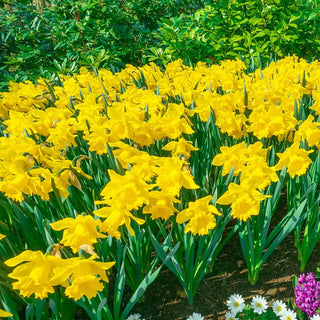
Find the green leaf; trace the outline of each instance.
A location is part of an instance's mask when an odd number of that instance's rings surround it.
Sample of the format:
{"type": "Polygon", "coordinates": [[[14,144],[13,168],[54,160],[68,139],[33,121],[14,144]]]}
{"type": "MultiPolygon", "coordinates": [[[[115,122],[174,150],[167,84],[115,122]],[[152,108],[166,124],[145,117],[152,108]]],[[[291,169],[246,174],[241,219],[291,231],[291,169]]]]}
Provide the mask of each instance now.
{"type": "Polygon", "coordinates": [[[306,198],[299,206],[295,211],[295,209],[291,210],[294,212],[289,212],[286,217],[284,217],[281,221],[278,226],[279,226],[277,235],[275,236],[272,242],[269,239],[270,244],[267,250],[262,257],[262,262],[265,263],[265,262],[271,254],[291,231],[304,220],[309,211],[307,211],[303,213],[304,208],[307,202],[306,198]]]}
{"type": "Polygon", "coordinates": [[[312,11],[307,19],[307,21],[313,20],[317,20],[314,18],[318,18],[319,16],[319,12],[315,11],[313,11],[313,13],[312,11]]]}
{"type": "Polygon", "coordinates": [[[264,22],[264,19],[259,17],[253,17],[249,19],[250,24],[256,26],[254,25],[260,24],[264,22]]]}
{"type": "Polygon", "coordinates": [[[13,314],[13,319],[18,320],[20,319],[17,309],[14,302],[13,301],[10,297],[10,295],[6,292],[2,286],[0,286],[0,294],[1,301],[5,311],[9,312],[13,314]]]}

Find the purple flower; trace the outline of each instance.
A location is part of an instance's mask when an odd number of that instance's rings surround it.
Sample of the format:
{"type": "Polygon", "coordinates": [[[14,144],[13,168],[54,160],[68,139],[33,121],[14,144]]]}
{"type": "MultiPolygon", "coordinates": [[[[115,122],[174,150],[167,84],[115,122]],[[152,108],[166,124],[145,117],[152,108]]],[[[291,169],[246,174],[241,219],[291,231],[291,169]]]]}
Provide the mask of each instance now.
{"type": "Polygon", "coordinates": [[[303,274],[298,278],[298,281],[295,287],[296,306],[303,312],[307,313],[309,319],[316,314],[316,311],[320,305],[320,283],[316,279],[315,275],[312,273],[308,273],[307,275],[303,274]]]}

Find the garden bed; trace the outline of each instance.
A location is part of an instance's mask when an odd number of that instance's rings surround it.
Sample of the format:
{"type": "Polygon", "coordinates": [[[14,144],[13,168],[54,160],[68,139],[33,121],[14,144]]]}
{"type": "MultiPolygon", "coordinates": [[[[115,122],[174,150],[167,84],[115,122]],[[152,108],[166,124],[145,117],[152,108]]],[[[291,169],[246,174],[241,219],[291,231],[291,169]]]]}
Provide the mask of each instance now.
{"type": "MultiPolygon", "coordinates": [[[[293,245],[293,235],[286,238],[270,257],[270,259],[262,269],[256,284],[252,285],[248,282],[247,275],[247,269],[245,265],[238,238],[236,234],[225,247],[215,262],[213,271],[205,277],[201,284],[195,297],[193,305],[189,305],[186,297],[179,283],[167,269],[161,272],[158,279],[150,286],[147,292],[145,301],[137,304],[133,311],[141,314],[145,320],[158,320],[162,319],[181,320],[185,319],[194,312],[198,312],[204,316],[205,320],[224,320],[227,309],[226,302],[230,295],[237,293],[242,295],[247,302],[255,295],[261,295],[265,297],[271,306],[271,301],[278,300],[282,300],[286,302],[290,299],[294,299],[293,277],[299,275],[299,266],[296,248],[293,245]]],[[[319,262],[320,252],[320,243],[318,243],[312,255],[306,268],[305,272],[314,272],[319,262]]]]}

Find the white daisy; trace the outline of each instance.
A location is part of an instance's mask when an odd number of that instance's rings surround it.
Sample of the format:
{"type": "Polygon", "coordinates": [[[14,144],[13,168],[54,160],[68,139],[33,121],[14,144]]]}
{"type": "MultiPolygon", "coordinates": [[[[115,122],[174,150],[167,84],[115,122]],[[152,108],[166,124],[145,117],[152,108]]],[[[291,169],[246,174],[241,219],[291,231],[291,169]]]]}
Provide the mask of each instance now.
{"type": "Polygon", "coordinates": [[[237,315],[232,312],[228,312],[225,314],[226,320],[237,320],[240,319],[236,317],[236,316],[237,315]]]}
{"type": "Polygon", "coordinates": [[[204,318],[201,314],[197,313],[194,313],[188,317],[187,320],[204,320],[204,318]]]}
{"type": "Polygon", "coordinates": [[[244,300],[241,295],[237,294],[233,294],[235,295],[231,295],[227,301],[227,304],[228,308],[232,313],[237,314],[238,312],[242,312],[245,306],[244,300]]]}
{"type": "Polygon", "coordinates": [[[320,320],[320,315],[318,314],[316,314],[312,316],[309,320],[320,320]]]}
{"type": "Polygon", "coordinates": [[[285,303],[282,301],[277,300],[273,302],[272,307],[274,313],[278,316],[279,316],[284,312],[287,310],[285,303]]]}
{"type": "Polygon", "coordinates": [[[280,315],[280,320],[297,320],[297,316],[295,312],[291,310],[287,310],[280,315]]]}
{"type": "Polygon", "coordinates": [[[263,313],[267,310],[268,306],[267,302],[265,298],[261,296],[256,296],[254,297],[253,298],[251,304],[252,307],[254,312],[258,314],[262,314],[263,313]]]}
{"type": "Polygon", "coordinates": [[[133,314],[129,316],[126,320],[144,320],[142,319],[141,318],[141,314],[137,313],[138,314],[133,314]]]}

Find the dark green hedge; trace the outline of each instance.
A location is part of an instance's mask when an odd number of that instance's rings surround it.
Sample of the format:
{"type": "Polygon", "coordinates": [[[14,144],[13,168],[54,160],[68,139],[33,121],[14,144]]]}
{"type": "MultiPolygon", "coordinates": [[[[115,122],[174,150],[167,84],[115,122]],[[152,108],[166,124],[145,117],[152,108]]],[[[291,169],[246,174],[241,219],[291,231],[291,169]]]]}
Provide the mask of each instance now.
{"type": "Polygon", "coordinates": [[[41,8],[27,0],[0,0],[0,90],[5,90],[9,80],[35,80],[40,76],[49,78],[52,74],[76,72],[82,65],[91,68],[108,67],[112,66],[120,68],[129,63],[136,65],[153,61],[161,65],[180,57],[189,63],[200,61],[217,62],[229,58],[241,57],[249,62],[251,58],[259,53],[264,63],[271,55],[278,57],[295,54],[310,61],[319,58],[320,36],[320,6],[316,0],[309,1],[301,0],[250,0],[246,1],[222,0],[85,0],[71,1],[67,0],[37,1],[43,4],[41,8]]]}
{"type": "Polygon", "coordinates": [[[42,1],[43,5],[41,9],[30,1],[0,1],[0,82],[4,85],[11,79],[21,80],[30,79],[36,79],[40,76],[49,76],[53,73],[58,72],[66,73],[75,71],[81,66],[95,68],[113,65],[121,67],[126,63],[141,64],[142,51],[146,48],[157,44],[151,32],[157,28],[158,21],[162,18],[169,18],[177,15],[191,13],[204,6],[204,0],[132,0],[128,1],[118,0],[79,0],[75,1],[63,0],[42,1]]]}
{"type": "Polygon", "coordinates": [[[144,51],[144,61],[157,61],[162,63],[179,58],[188,59],[194,62],[201,60],[218,61],[242,56],[245,60],[250,61],[251,57],[258,53],[264,61],[272,55],[276,58],[295,54],[308,60],[313,60],[319,58],[320,40],[320,5],[318,1],[288,0],[250,0],[244,1],[220,0],[190,15],[183,14],[178,17],[162,20],[157,31],[153,32],[154,38],[158,40],[157,45],[144,51]]]}

